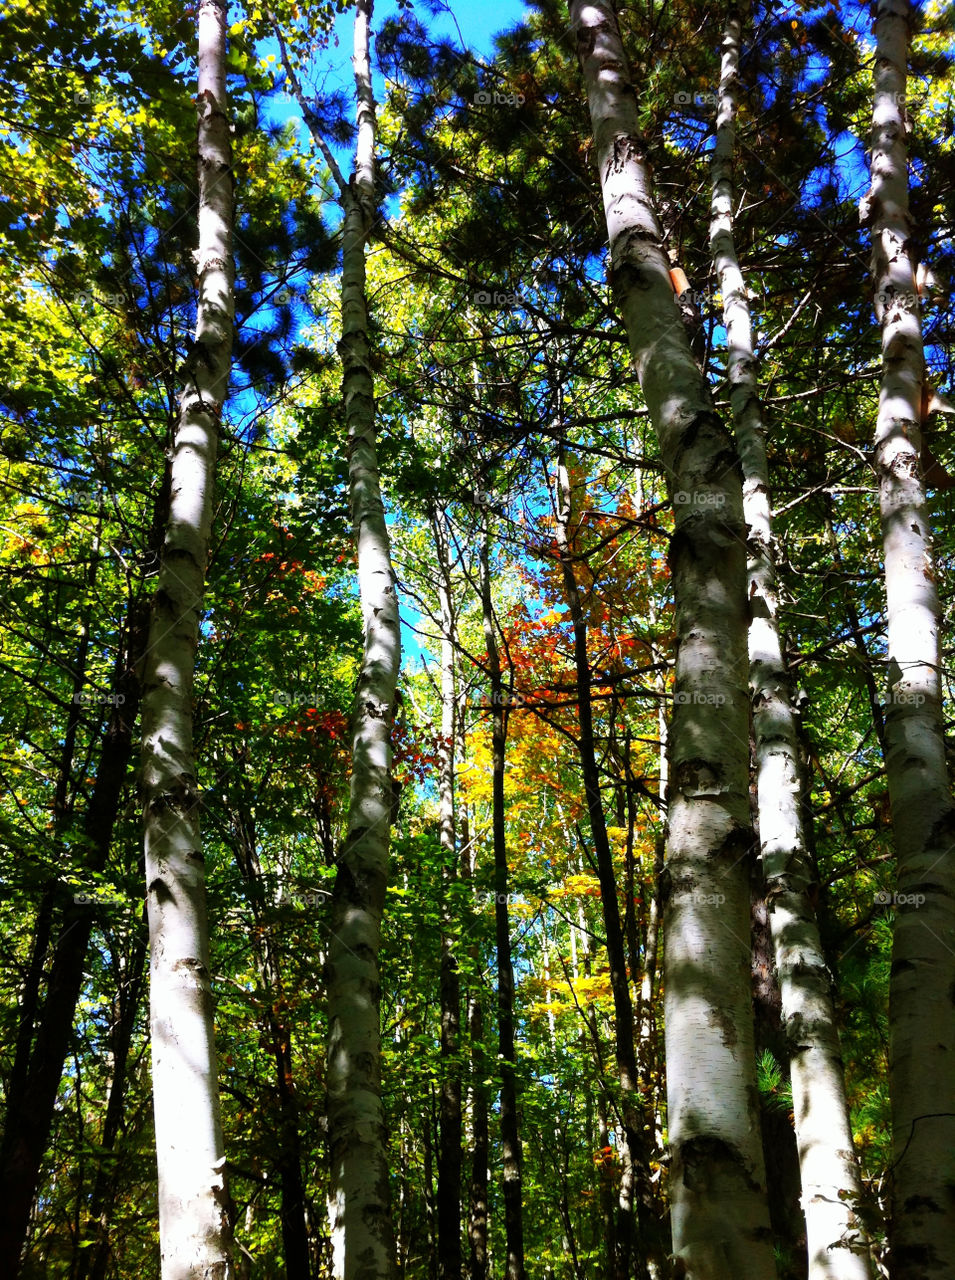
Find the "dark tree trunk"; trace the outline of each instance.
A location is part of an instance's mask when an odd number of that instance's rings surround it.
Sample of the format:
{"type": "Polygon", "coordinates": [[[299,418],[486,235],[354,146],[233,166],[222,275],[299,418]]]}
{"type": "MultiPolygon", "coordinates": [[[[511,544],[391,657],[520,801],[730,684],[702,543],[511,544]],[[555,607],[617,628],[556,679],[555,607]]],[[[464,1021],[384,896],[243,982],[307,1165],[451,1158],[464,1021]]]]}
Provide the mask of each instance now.
{"type": "Polygon", "coordinates": [[[637,1102],[637,1072],[633,1009],[614,865],[600,790],[600,777],[594,732],[590,665],[587,649],[587,623],[574,569],[571,523],[572,497],[568,473],[562,455],[558,464],[556,536],[566,598],[573,624],[579,733],[578,747],[600,889],[615,1018],[615,1052],[626,1152],[622,1152],[626,1181],[620,1195],[616,1229],[617,1245],[616,1280],[630,1280],[631,1276],[646,1277],[647,1258],[659,1259],[658,1229],[649,1182],[648,1153],[642,1137],[637,1102]],[[626,1192],[627,1183],[634,1188],[637,1207],[626,1192]]]}
{"type": "Polygon", "coordinates": [[[522,1181],[522,1156],[517,1099],[514,1006],[515,988],[510,939],[508,904],[508,872],[504,781],[507,714],[504,688],[491,599],[488,538],[486,533],[481,552],[481,579],[484,626],[492,707],[492,822],[495,876],[495,921],[498,999],[499,1065],[501,1077],[500,1116],[503,1157],[503,1194],[507,1258],[505,1272],[506,1280],[525,1280],[523,1228],[522,1181]]]}
{"type": "Polygon", "coordinates": [[[88,1221],[96,1243],[78,1251],[74,1280],[106,1280],[111,1254],[109,1232],[111,1211],[119,1183],[119,1174],[115,1152],[119,1138],[128,1079],[128,1061],[138,1014],[144,990],[144,979],[147,944],[145,929],[141,928],[137,936],[124,980],[117,997],[119,1008],[112,1038],[113,1069],[100,1143],[101,1151],[89,1202],[88,1221]]]}
{"type": "MultiPolygon", "coordinates": [[[[89,941],[94,923],[94,907],[89,903],[72,901],[65,910],[56,945],[39,1024],[19,1100],[9,1107],[0,1158],[0,1272],[14,1278],[18,1273],[51,1129],[55,1102],[72,1033],[75,1011],[82,987],[89,941]]],[[[93,875],[104,870],[130,762],[133,729],[139,709],[140,685],[132,656],[143,652],[148,611],[139,605],[134,612],[125,659],[114,687],[124,700],[113,709],[103,744],[96,779],[82,826],[90,851],[86,867],[93,875]]]]}

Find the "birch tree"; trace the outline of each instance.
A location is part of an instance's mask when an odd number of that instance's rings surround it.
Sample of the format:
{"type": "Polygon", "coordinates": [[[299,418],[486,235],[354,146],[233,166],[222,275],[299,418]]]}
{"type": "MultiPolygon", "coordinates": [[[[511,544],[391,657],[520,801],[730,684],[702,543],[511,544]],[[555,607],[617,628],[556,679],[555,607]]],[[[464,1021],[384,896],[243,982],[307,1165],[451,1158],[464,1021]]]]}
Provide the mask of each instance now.
{"type": "Polygon", "coordinates": [[[234,210],[230,126],[226,95],[226,6],[223,0],[201,0],[198,11],[198,310],[194,343],[185,365],[171,464],[170,507],[151,617],[144,676],[141,783],[150,943],[150,1013],[153,1091],[159,1190],[160,1242],[163,1280],[231,1277],[231,1227],[218,1089],[208,938],[192,719],[195,658],[210,542],[217,441],[230,373],[234,313],[232,227],[234,210]]]}
{"type": "Polygon", "coordinates": [[[381,1053],[379,955],[388,870],[389,833],[392,809],[392,736],[400,665],[400,632],[396,587],[378,470],[375,408],[365,264],[366,243],[378,216],[376,168],[376,110],[371,73],[370,49],[373,0],[356,0],[353,55],[357,125],[353,176],[346,182],[280,40],[285,70],[312,136],[332,174],[343,213],[341,301],[342,335],[339,345],[349,455],[348,484],[364,632],[363,658],[356,688],[351,729],[352,769],[347,832],[334,884],[326,974],[329,1019],[327,1089],[330,1172],[329,1210],[335,1280],[384,1280],[394,1274],[396,1260],[388,1177],[387,1138],[381,1096],[381,1053]]]}
{"type": "Polygon", "coordinates": [[[800,1164],[810,1280],[868,1280],[871,1274],[866,1247],[852,1208],[860,1193],[830,979],[808,888],[814,878],[807,854],[801,802],[803,785],[797,725],[778,625],[778,588],[774,554],[770,482],[748,297],[736,252],[733,227],[734,190],[733,173],[741,20],[733,13],[724,27],[715,148],[713,153],[710,245],[721,291],[727,339],[730,397],[743,473],[743,511],[747,534],[750,686],[756,759],[759,835],[774,952],[781,990],[783,1023],[790,1051],[793,1103],[800,1164]]]}
{"type": "Polygon", "coordinates": [[[871,187],[859,206],[862,225],[869,228],[872,248],[870,268],[882,341],[882,372],[875,442],[887,610],[886,768],[897,857],[893,958],[890,983],[890,1084],[894,1159],[889,1233],[893,1273],[897,1280],[930,1280],[955,1274],[955,1020],[952,1008],[955,985],[955,816],[945,755],[939,631],[941,615],[925,490],[919,467],[925,375],[920,313],[914,270],[907,165],[907,58],[914,8],[904,0],[879,0],[875,10],[874,110],[870,143],[871,187]]]}
{"type": "Polygon", "coordinates": [[[753,1031],[749,976],[749,888],[745,857],[752,840],[748,801],[748,730],[744,544],[739,466],[731,438],[714,410],[706,380],[693,356],[676,306],[637,119],[637,104],[612,4],[575,1],[569,7],[590,110],[608,232],[613,289],[628,333],[631,355],[654,425],[677,515],[670,553],[678,643],[671,743],[667,860],[664,872],[665,1006],[673,1252],[688,1280],[722,1280],[728,1275],[757,1280],[775,1275],[756,1100],[753,1031]]]}

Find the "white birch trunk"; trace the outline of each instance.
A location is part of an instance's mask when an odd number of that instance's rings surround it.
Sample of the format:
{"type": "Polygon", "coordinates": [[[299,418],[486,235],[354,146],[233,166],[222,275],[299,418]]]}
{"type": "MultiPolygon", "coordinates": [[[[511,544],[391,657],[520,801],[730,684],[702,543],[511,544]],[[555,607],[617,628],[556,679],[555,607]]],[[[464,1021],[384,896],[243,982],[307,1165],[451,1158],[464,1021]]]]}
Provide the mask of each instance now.
{"type": "Polygon", "coordinates": [[[909,29],[914,9],[904,0],[879,0],[875,12],[874,107],[870,157],[872,186],[859,207],[863,225],[870,227],[876,314],[882,326],[882,378],[875,442],[887,601],[888,703],[885,716],[886,766],[897,855],[897,885],[890,992],[890,1085],[893,1129],[892,1210],[889,1233],[894,1280],[949,1280],[955,1273],[955,875],[952,849],[955,821],[944,749],[939,633],[940,613],[933,552],[924,488],[919,471],[924,363],[920,315],[911,254],[905,107],[909,29]]]}
{"type": "Polygon", "coordinates": [[[705,378],[693,358],[673,291],[638,128],[635,96],[611,0],[572,1],[570,11],[589,100],[610,245],[613,285],[676,505],[676,528],[671,547],[677,630],[676,693],[671,735],[668,859],[664,876],[665,1000],[673,1251],[687,1280],[771,1280],[775,1273],[759,1127],[750,982],[750,902],[746,855],[752,843],[748,794],[748,725],[744,547],[741,482],[733,442],[714,410],[705,378]]]}
{"type": "Polygon", "coordinates": [[[388,1179],[387,1138],[381,1095],[380,991],[378,961],[388,868],[389,832],[392,808],[392,735],[400,660],[400,633],[396,589],[377,466],[375,412],[366,289],[365,246],[377,209],[375,170],[376,123],[370,64],[371,0],[357,0],[353,57],[357,106],[357,137],[353,181],[340,184],[343,210],[342,337],[343,390],[349,445],[349,489],[364,629],[364,654],[356,691],[352,725],[352,763],[348,827],[334,887],[327,974],[329,1028],[327,1070],[328,1137],[330,1158],[330,1225],[335,1280],[388,1280],[395,1274],[396,1254],[388,1179]]]}
{"type": "Polygon", "coordinates": [[[218,428],[229,379],[234,317],[232,248],[233,180],[225,79],[226,9],[225,0],[200,0],[198,15],[199,296],[195,344],[185,367],[171,469],[171,499],[144,672],[141,790],[143,799],[148,912],[151,950],[150,999],[152,1070],[158,1172],[162,1280],[224,1280],[232,1274],[231,1238],[215,1052],[204,878],[192,729],[194,665],[209,549],[218,428]]]}
{"type": "Polygon", "coordinates": [[[809,1280],[871,1280],[868,1248],[853,1210],[860,1193],[830,979],[808,890],[812,879],[801,812],[802,781],[797,726],[778,627],[778,589],[772,546],[772,513],[765,439],[747,294],[733,236],[735,122],[741,22],[734,14],[725,23],[717,114],[717,139],[712,161],[711,249],[721,288],[727,340],[730,396],[743,472],[743,505],[748,544],[749,654],[757,774],[759,829],[770,922],[781,993],[783,1022],[791,1055],[791,1078],[807,1240],[809,1280]]]}

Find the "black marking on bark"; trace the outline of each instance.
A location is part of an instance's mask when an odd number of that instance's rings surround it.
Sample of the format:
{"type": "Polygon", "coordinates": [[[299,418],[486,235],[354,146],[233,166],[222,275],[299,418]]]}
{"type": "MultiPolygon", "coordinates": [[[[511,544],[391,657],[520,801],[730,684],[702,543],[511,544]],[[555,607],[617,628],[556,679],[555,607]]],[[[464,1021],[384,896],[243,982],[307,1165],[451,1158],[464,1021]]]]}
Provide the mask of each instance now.
{"type": "Polygon", "coordinates": [[[654,274],[649,264],[638,264],[628,258],[614,266],[613,270],[608,275],[613,293],[618,300],[622,302],[634,290],[645,291],[652,287],[654,280],[654,274]]]}
{"type": "MultiPolygon", "coordinates": [[[[671,870],[668,866],[664,866],[660,874],[659,881],[659,889],[661,909],[665,909],[668,903],[673,890],[673,878],[671,870]]],[[[955,986],[953,986],[952,998],[955,1005],[955,986]]]]}
{"type": "MultiPolygon", "coordinates": [[[[725,437],[726,433],[724,425],[713,409],[701,409],[685,426],[679,436],[678,451],[684,451],[693,447],[704,428],[713,429],[717,435],[725,437]]],[[[730,456],[735,459],[736,453],[735,449],[729,449],[730,456]]]]}
{"type": "Polygon", "coordinates": [[[709,1012],[710,1021],[718,1028],[723,1044],[727,1047],[734,1047],[738,1041],[738,1032],[733,1018],[728,1014],[713,1006],[709,1012]]]}
{"type": "Polygon", "coordinates": [[[740,1176],[749,1189],[759,1192],[763,1189],[751,1178],[746,1161],[733,1145],[720,1138],[710,1135],[699,1135],[680,1144],[678,1158],[683,1167],[683,1182],[689,1191],[705,1192],[722,1183],[726,1165],[740,1176]]]}
{"type": "Polygon", "coordinates": [[[603,23],[599,26],[582,26],[578,29],[577,38],[577,55],[581,66],[594,52],[598,32],[601,28],[607,29],[609,24],[603,23]]]}
{"type": "Polygon", "coordinates": [[[758,850],[758,844],[753,828],[734,823],[733,827],[720,846],[715,856],[718,859],[727,859],[731,864],[735,864],[743,854],[758,850]]]}
{"type": "Polygon", "coordinates": [[[173,895],[163,879],[157,877],[148,886],[147,892],[155,894],[158,902],[173,901],[173,895]]]}
{"type": "Polygon", "coordinates": [[[925,847],[930,850],[938,848],[949,849],[955,841],[955,807],[949,806],[932,826],[925,847]]]}
{"type": "Polygon", "coordinates": [[[721,778],[721,769],[717,764],[700,758],[693,758],[677,763],[673,770],[673,779],[675,790],[682,792],[689,790],[698,792],[702,790],[710,791],[718,789],[721,778]]]}

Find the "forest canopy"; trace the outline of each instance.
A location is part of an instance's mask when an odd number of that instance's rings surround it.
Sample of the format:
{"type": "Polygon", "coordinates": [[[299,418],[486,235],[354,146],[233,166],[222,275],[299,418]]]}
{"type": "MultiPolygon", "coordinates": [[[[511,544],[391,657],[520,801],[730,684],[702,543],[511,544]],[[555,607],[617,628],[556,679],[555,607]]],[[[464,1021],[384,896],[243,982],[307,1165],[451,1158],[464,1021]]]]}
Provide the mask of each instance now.
{"type": "Polygon", "coordinates": [[[952,800],[955,337],[955,7],[941,0],[762,4],[366,0],[0,1],[0,1121],[0,1272],[39,1280],[951,1280],[955,1275],[955,807],[952,800]]]}

